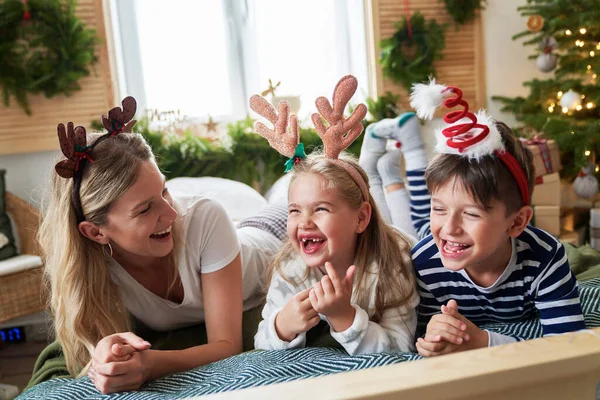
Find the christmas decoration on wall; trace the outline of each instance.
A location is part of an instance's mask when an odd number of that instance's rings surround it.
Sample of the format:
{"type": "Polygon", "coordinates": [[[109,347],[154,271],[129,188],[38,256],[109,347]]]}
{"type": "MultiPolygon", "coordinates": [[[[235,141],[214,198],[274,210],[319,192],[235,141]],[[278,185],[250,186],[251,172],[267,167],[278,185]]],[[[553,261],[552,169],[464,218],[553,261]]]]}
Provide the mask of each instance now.
{"type": "Polygon", "coordinates": [[[415,12],[408,20],[405,14],[401,23],[395,22],[396,31],[392,37],[380,41],[381,55],[379,61],[382,66],[384,75],[396,83],[402,84],[409,92],[413,83],[426,81],[429,77],[437,75],[433,66],[434,61],[444,58],[442,52],[445,47],[445,31],[448,25],[441,25],[434,19],[427,21],[421,13],[415,12]]]}
{"type": "Polygon", "coordinates": [[[575,110],[581,106],[582,100],[581,95],[573,90],[570,89],[560,97],[560,101],[559,102],[560,106],[569,110],[575,110]]]}
{"type": "Polygon", "coordinates": [[[27,114],[31,114],[27,96],[41,94],[48,98],[60,95],[69,95],[80,89],[79,80],[90,74],[90,68],[99,60],[95,54],[95,48],[98,41],[95,31],[87,28],[75,14],[76,1],[68,0],[9,0],[0,2],[0,85],[5,106],[9,106],[12,97],[27,114]]]}
{"type": "Polygon", "coordinates": [[[476,14],[476,11],[483,8],[486,2],[485,0],[444,0],[446,9],[450,16],[451,16],[455,23],[459,24],[463,24],[470,21],[474,19],[476,14]]]}
{"type": "Polygon", "coordinates": [[[528,17],[527,24],[527,28],[530,32],[535,33],[539,32],[543,29],[544,25],[544,18],[540,15],[535,14],[537,15],[532,15],[528,17]]]}
{"type": "Polygon", "coordinates": [[[590,199],[595,197],[599,190],[599,184],[597,179],[594,175],[595,169],[596,167],[594,163],[591,163],[581,169],[578,175],[575,179],[573,183],[573,189],[576,194],[581,197],[590,199]]]}
{"type": "Polygon", "coordinates": [[[555,69],[557,64],[558,56],[552,52],[558,45],[556,40],[552,37],[544,37],[537,47],[541,50],[541,54],[537,57],[536,62],[536,67],[541,71],[546,73],[551,71],[555,69]]]}

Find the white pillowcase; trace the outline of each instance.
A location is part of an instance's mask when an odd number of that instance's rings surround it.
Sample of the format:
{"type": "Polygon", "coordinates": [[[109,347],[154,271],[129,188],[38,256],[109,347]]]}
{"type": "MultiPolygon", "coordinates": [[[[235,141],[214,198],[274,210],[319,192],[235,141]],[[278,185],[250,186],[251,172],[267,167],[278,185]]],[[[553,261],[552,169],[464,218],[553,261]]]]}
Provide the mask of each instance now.
{"type": "Polygon", "coordinates": [[[267,201],[261,194],[251,187],[243,183],[236,181],[222,178],[212,177],[180,177],[167,181],[166,186],[173,195],[181,194],[188,195],[200,195],[210,197],[219,201],[225,208],[233,221],[237,222],[244,218],[255,215],[267,205],[267,201]]]}

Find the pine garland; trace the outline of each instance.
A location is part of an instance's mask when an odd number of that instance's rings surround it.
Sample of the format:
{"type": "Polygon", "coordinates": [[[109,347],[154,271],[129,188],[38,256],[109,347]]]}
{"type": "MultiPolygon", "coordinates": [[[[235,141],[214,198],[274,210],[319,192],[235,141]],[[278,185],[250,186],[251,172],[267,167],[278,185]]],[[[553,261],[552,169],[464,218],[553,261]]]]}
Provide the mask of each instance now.
{"type": "Polygon", "coordinates": [[[413,83],[426,81],[428,77],[436,75],[433,63],[443,58],[442,52],[445,47],[445,30],[448,26],[438,24],[436,20],[432,19],[427,22],[422,14],[415,12],[410,18],[410,25],[406,16],[404,15],[401,23],[395,22],[397,30],[392,37],[380,41],[381,54],[379,62],[381,63],[384,75],[396,83],[401,83],[409,92],[413,83]]]}
{"type": "MultiPolygon", "coordinates": [[[[168,179],[185,176],[190,177],[212,176],[240,181],[253,187],[263,194],[271,187],[276,180],[284,174],[286,158],[270,147],[266,140],[254,133],[254,120],[249,117],[228,125],[227,134],[231,144],[227,146],[193,135],[189,131],[180,136],[150,129],[147,117],[141,117],[133,130],[143,135],[153,150],[160,168],[168,179]]],[[[374,100],[366,99],[371,119],[361,121],[365,127],[371,123],[386,118],[395,118],[400,112],[396,106],[399,96],[388,93],[374,100]]],[[[301,142],[305,145],[306,154],[323,145],[322,141],[314,129],[300,128],[301,142]]],[[[362,135],[346,150],[358,158],[362,143],[362,135]]],[[[94,121],[91,128],[103,131],[103,127],[99,121],[94,121]]]]}
{"type": "Polygon", "coordinates": [[[446,9],[456,24],[463,24],[470,21],[474,19],[476,14],[476,11],[483,8],[487,0],[444,0],[446,9]]]}
{"type": "Polygon", "coordinates": [[[30,115],[28,95],[42,94],[48,98],[63,94],[67,96],[80,89],[78,82],[81,78],[90,75],[90,67],[96,63],[95,47],[98,41],[94,30],[86,28],[75,14],[76,0],[5,0],[0,2],[0,83],[4,105],[9,107],[11,96],[30,115]]]}

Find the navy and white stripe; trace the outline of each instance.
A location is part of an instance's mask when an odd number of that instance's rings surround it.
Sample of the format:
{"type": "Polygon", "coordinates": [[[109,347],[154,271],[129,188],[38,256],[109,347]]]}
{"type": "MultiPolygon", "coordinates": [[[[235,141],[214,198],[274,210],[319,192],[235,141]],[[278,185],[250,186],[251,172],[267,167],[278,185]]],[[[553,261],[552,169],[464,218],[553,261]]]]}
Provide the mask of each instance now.
{"type": "Polygon", "coordinates": [[[431,196],[427,188],[424,176],[425,172],[425,169],[416,170],[406,171],[407,187],[410,194],[410,203],[411,221],[418,235],[418,239],[422,239],[430,233],[430,212],[431,196]]]}
{"type": "Polygon", "coordinates": [[[432,315],[439,313],[442,305],[453,299],[457,301],[460,313],[477,325],[489,323],[519,321],[539,314],[544,336],[569,332],[585,328],[579,297],[577,282],[570,269],[564,248],[558,240],[546,232],[529,225],[523,233],[513,240],[513,253],[508,266],[495,284],[487,288],[482,288],[473,283],[465,271],[452,271],[445,269],[441,261],[439,251],[431,235],[420,241],[412,250],[413,258],[421,300],[419,307],[420,322],[427,322],[432,315]]]}

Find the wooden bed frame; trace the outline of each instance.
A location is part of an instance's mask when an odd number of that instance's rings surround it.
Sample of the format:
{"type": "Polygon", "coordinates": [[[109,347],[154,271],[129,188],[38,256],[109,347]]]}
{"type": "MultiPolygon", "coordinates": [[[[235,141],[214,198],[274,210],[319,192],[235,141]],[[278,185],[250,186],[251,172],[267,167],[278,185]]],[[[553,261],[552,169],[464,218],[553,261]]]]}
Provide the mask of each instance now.
{"type": "Polygon", "coordinates": [[[216,394],[201,398],[214,399],[318,399],[471,399],[485,400],[514,399],[596,399],[596,386],[600,380],[600,328],[591,330],[454,354],[405,363],[337,374],[316,378],[216,394]]]}

